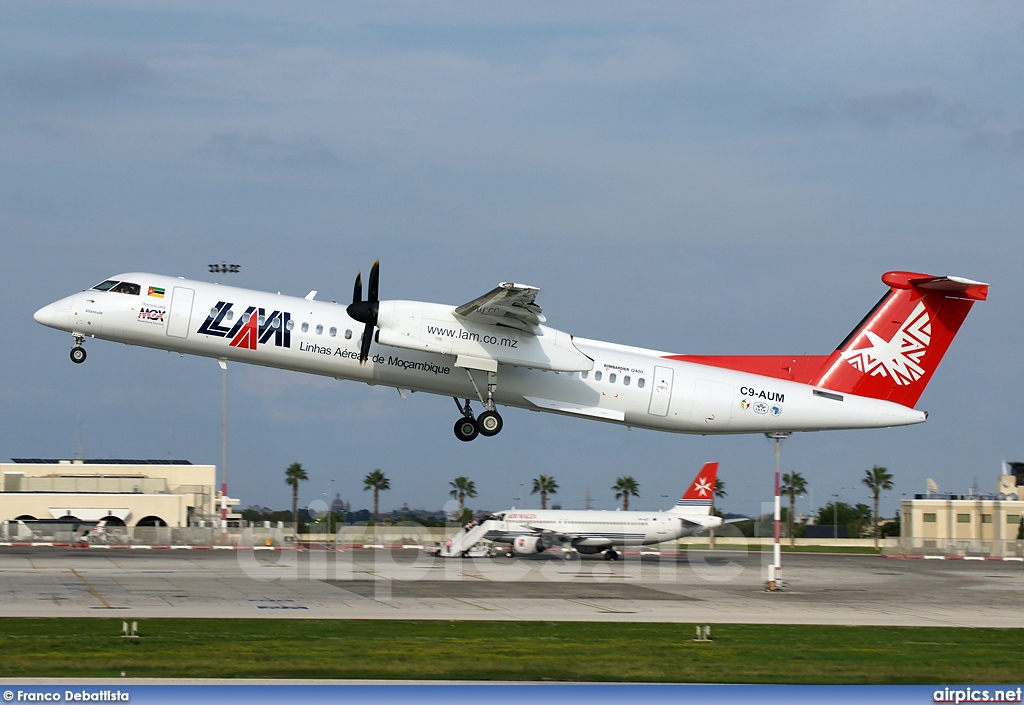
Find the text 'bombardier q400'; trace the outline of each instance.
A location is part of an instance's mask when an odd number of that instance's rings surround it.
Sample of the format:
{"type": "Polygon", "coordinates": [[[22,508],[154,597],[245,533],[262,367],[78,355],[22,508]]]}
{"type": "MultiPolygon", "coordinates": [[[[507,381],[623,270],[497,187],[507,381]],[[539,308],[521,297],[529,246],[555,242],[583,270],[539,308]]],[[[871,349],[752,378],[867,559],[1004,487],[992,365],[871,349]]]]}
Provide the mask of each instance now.
{"type": "Polygon", "coordinates": [[[84,340],[89,337],[231,361],[267,366],[397,388],[402,397],[407,390],[452,396],[460,410],[454,433],[462,441],[498,434],[503,424],[496,405],[562,414],[640,428],[691,434],[760,433],[890,427],[925,422],[927,414],[913,408],[975,301],[987,299],[988,285],[961,278],[894,271],[882,276],[889,291],[832,354],[817,356],[714,356],[677,354],[580,338],[546,326],[535,287],[507,282],[461,306],[378,298],[379,264],[373,263],[364,300],[359,274],[350,306],[315,300],[315,291],[301,298],[141,272],[119,274],[89,289],[41,308],[34,316],[39,323],[72,333],[75,343],[70,356],[76,364],[85,361],[84,340]],[[484,410],[474,417],[471,400],[478,400],[484,410]]]}

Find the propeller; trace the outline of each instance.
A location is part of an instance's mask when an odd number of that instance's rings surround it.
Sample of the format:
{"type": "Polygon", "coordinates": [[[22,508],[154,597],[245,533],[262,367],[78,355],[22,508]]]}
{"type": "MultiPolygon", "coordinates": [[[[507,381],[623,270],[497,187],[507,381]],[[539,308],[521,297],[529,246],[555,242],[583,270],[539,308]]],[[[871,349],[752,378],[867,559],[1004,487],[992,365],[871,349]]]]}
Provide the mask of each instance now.
{"type": "Polygon", "coordinates": [[[371,267],[368,283],[367,299],[362,301],[362,286],[361,271],[357,272],[353,293],[353,301],[346,310],[349,317],[364,324],[364,330],[361,342],[359,359],[361,363],[367,362],[374,328],[377,324],[379,307],[378,293],[379,273],[379,259],[371,267]]]}

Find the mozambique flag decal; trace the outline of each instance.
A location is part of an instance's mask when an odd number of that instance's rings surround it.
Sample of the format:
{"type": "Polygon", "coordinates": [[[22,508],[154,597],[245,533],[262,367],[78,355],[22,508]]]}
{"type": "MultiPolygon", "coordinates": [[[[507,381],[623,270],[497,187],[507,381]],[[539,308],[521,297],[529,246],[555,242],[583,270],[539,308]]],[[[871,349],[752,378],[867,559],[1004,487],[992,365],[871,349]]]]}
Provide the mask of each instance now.
{"type": "Polygon", "coordinates": [[[148,289],[148,296],[156,298],[164,298],[165,293],[165,289],[157,287],[149,286],[148,289]]]}

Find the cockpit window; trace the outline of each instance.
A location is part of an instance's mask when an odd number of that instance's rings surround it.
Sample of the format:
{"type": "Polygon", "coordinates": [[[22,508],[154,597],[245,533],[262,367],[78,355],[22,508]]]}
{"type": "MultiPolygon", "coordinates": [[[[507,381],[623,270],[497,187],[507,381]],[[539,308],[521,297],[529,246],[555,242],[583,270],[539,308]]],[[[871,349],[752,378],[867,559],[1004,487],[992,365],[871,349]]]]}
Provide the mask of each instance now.
{"type": "Polygon", "coordinates": [[[107,280],[99,284],[98,284],[92,288],[94,290],[107,291],[119,283],[115,280],[107,280]]]}
{"type": "Polygon", "coordinates": [[[127,282],[122,282],[113,288],[109,290],[114,293],[120,293],[134,295],[139,295],[141,289],[140,285],[127,282]]]}

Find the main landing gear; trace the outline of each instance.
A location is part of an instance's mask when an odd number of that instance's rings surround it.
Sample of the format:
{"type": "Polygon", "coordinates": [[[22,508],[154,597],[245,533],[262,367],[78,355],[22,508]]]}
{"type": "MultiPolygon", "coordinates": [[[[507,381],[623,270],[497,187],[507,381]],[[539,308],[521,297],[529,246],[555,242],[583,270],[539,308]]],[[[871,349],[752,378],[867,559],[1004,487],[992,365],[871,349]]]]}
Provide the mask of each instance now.
{"type": "Polygon", "coordinates": [[[71,361],[77,364],[83,363],[86,359],[87,355],[86,350],[82,346],[84,342],[85,336],[78,334],[73,334],[75,345],[70,352],[71,361]]]}
{"type": "Polygon", "coordinates": [[[500,415],[496,410],[493,395],[497,385],[497,375],[494,369],[484,370],[487,374],[486,399],[482,393],[473,374],[473,370],[467,367],[466,371],[480,401],[486,409],[475,418],[467,398],[464,405],[457,398],[453,398],[462,416],[455,424],[454,431],[457,438],[462,441],[467,442],[475,439],[479,434],[487,437],[497,435],[503,427],[503,421],[500,415]]]}
{"type": "Polygon", "coordinates": [[[496,410],[492,409],[486,410],[474,418],[469,399],[465,400],[465,406],[457,398],[454,399],[463,417],[458,419],[454,427],[454,433],[460,441],[468,442],[474,440],[478,435],[493,436],[500,432],[503,426],[503,420],[496,410]]]}

